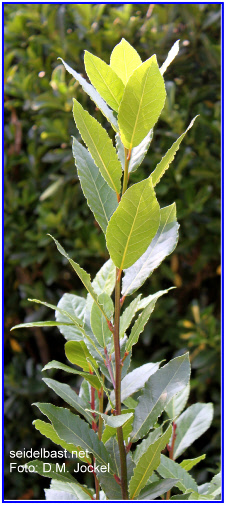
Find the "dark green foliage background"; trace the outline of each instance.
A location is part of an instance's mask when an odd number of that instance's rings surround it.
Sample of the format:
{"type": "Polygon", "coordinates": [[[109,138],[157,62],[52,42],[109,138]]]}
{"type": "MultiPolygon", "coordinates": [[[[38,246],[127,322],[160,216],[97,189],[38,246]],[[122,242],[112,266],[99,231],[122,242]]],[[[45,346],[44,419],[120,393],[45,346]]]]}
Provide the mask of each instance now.
{"type": "MultiPolygon", "coordinates": [[[[220,401],[220,112],[220,6],[216,4],[165,4],[161,5],[137,4],[23,4],[15,5],[5,4],[5,327],[5,400],[6,499],[43,499],[43,487],[48,487],[48,481],[36,475],[9,473],[9,450],[28,448],[52,447],[49,441],[43,439],[31,424],[38,414],[31,402],[52,400],[61,404],[41,380],[41,368],[50,359],[64,360],[64,340],[56,328],[9,331],[12,326],[24,321],[51,319],[54,313],[29,303],[26,298],[36,298],[56,304],[64,292],[84,293],[82,286],[47,234],[52,234],[60,241],[70,255],[94,276],[108,256],[103,236],[87,206],[78,182],[71,151],[71,135],[77,135],[71,112],[73,96],[111,132],[108,124],[79,86],[65,71],[59,60],[59,56],[85,76],[83,54],[85,48],[108,62],[113,47],[124,37],[137,49],[143,61],[155,52],[161,65],[173,43],[180,38],[180,53],[165,74],[168,99],[155,131],[150,150],[142,166],[131,178],[133,183],[149,175],[163,155],[196,114],[201,114],[184,140],[174,162],[157,187],[157,196],[162,207],[176,201],[180,228],[180,239],[176,251],[153,275],[142,290],[145,295],[176,284],[177,289],[159,301],[150,322],[134,351],[133,367],[148,361],[172,357],[188,349],[191,353],[192,369],[190,404],[196,401],[213,402],[215,406],[215,418],[211,429],[185,454],[191,458],[207,451],[207,460],[199,464],[198,481],[203,482],[210,476],[204,468],[216,472],[219,465],[220,443],[219,421],[220,401]]],[[[79,381],[70,378],[69,382],[74,388],[79,388],[79,381]]],[[[54,377],[61,379],[63,375],[56,371],[54,377]]]]}

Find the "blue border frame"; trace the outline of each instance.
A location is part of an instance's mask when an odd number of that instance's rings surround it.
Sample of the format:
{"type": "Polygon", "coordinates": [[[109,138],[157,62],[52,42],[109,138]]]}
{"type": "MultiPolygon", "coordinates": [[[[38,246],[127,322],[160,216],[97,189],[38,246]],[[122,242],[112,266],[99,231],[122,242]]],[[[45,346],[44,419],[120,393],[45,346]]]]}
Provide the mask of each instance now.
{"type": "MultiPolygon", "coordinates": [[[[222,113],[221,120],[222,131],[221,138],[221,154],[222,158],[221,167],[221,238],[222,271],[221,292],[221,319],[222,323],[221,338],[222,345],[221,352],[221,378],[222,382],[221,393],[221,406],[222,410],[221,419],[222,424],[221,429],[222,436],[221,440],[222,448],[221,466],[222,478],[222,499],[217,501],[209,501],[209,503],[224,503],[224,413],[224,1],[209,2],[207,1],[203,2],[179,2],[179,4],[217,4],[221,5],[221,47],[222,51],[221,56],[222,73],[221,80],[221,100],[222,98],[221,109],[222,113]]],[[[101,4],[104,2],[60,2],[24,2],[23,0],[20,2],[2,2],[2,61],[4,69],[4,6],[11,4],[19,5],[22,4],[95,4],[101,4]]],[[[4,450],[2,453],[2,503],[32,503],[61,503],[65,503],[61,501],[31,500],[4,500],[4,450]]],[[[2,444],[4,447],[4,339],[2,338],[2,426],[2,444]]],[[[4,184],[2,190],[2,257],[4,252],[4,184]]],[[[2,78],[2,125],[4,125],[4,72],[2,78]]],[[[135,502],[139,503],[139,500],[132,500],[124,501],[120,500],[114,501],[111,500],[111,503],[128,503],[135,502]]],[[[4,280],[2,283],[2,316],[4,312],[4,280]]],[[[119,2],[116,4],[148,4],[151,2],[119,2]]],[[[178,2],[167,1],[165,2],[154,2],[155,5],[167,4],[176,5],[178,2]]],[[[2,152],[2,178],[4,181],[4,175],[3,171],[4,163],[4,149],[2,152]]],[[[153,501],[144,501],[141,503],[162,503],[162,500],[155,500],[153,501]]],[[[186,501],[185,503],[208,503],[206,501],[186,501]]],[[[4,146],[4,128],[2,128],[2,146],[4,146]]],[[[4,326],[2,321],[2,337],[4,334],[4,326]]],[[[76,501],[67,501],[67,503],[80,503],[76,501]]],[[[92,504],[93,500],[84,502],[92,504]]],[[[98,500],[99,503],[105,503],[105,501],[98,500]]],[[[2,261],[2,267],[4,275],[3,259],[2,261]]],[[[177,503],[184,503],[178,500],[177,503]]]]}

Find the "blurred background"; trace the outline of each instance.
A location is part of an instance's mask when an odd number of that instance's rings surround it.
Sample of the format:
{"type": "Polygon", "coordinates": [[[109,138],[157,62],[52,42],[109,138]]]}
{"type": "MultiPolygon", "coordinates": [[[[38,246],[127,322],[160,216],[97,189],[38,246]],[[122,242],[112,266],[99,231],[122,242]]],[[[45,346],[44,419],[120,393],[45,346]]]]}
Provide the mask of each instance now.
{"type": "MultiPolygon", "coordinates": [[[[178,288],[159,300],[151,319],[134,351],[133,366],[174,356],[189,349],[192,366],[191,391],[188,403],[213,401],[215,414],[212,426],[186,453],[186,457],[194,457],[207,452],[207,458],[193,471],[200,484],[218,471],[220,454],[220,216],[220,43],[221,13],[219,4],[176,4],[5,4],[5,328],[5,499],[44,499],[43,487],[49,487],[49,480],[34,474],[9,472],[9,451],[29,448],[52,447],[50,441],[44,440],[31,424],[38,414],[31,402],[50,401],[63,405],[41,380],[41,369],[50,359],[64,360],[64,338],[55,328],[9,331],[12,326],[23,322],[53,318],[53,312],[28,302],[26,298],[36,298],[57,304],[64,291],[85,295],[81,283],[56,249],[47,232],[58,238],[71,257],[94,276],[108,257],[102,232],[96,224],[83,196],[76,173],[71,151],[71,135],[78,135],[72,117],[72,100],[73,96],[114,135],[105,119],[71,76],[67,74],[57,58],[61,57],[86,78],[83,57],[85,48],[108,62],[113,48],[123,37],[137,49],[143,61],[155,53],[161,66],[174,42],[180,38],[180,52],[165,74],[168,101],[155,129],[150,149],[142,165],[131,178],[134,183],[149,175],[174,141],[186,128],[194,115],[200,115],[184,139],[173,163],[157,187],[157,196],[162,207],[176,201],[180,233],[179,243],[175,251],[154,273],[142,289],[144,296],[173,285],[178,288]]],[[[69,378],[60,371],[51,374],[58,379],[65,378],[75,388],[79,387],[79,380],[69,378]]]]}

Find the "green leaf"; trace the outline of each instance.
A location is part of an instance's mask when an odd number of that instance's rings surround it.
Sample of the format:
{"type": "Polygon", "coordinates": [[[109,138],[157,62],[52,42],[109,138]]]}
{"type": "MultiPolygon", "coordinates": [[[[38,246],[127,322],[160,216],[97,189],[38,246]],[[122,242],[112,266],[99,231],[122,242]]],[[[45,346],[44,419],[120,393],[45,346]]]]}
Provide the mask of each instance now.
{"type": "Polygon", "coordinates": [[[162,436],[162,426],[160,426],[149,433],[147,437],[143,439],[141,443],[137,445],[135,450],[133,453],[133,461],[135,462],[136,466],[142,456],[146,453],[150,445],[151,445],[162,436]]]}
{"type": "Polygon", "coordinates": [[[180,479],[176,485],[182,492],[186,492],[189,489],[193,489],[191,490],[197,491],[197,485],[193,478],[189,474],[186,470],[182,468],[179,464],[163,455],[161,455],[161,461],[160,465],[157,469],[157,471],[163,479],[169,478],[173,478],[180,479]]]}
{"type": "Polygon", "coordinates": [[[135,409],[138,403],[138,402],[131,397],[127,397],[129,398],[124,399],[123,404],[124,402],[124,405],[130,409],[135,409]]]}
{"type": "Polygon", "coordinates": [[[47,416],[52,423],[55,430],[60,438],[64,440],[68,443],[72,443],[79,446],[84,450],[91,454],[95,457],[97,464],[104,465],[109,465],[109,473],[114,476],[115,468],[110,457],[109,456],[103,443],[98,438],[97,434],[91,429],[87,423],[78,416],[73,414],[67,409],[56,407],[50,404],[37,403],[35,404],[43,414],[47,416]]]}
{"type": "Polygon", "coordinates": [[[160,223],[157,232],[146,251],[144,253],[134,264],[131,268],[125,270],[122,285],[122,294],[127,297],[139,288],[168,255],[172,253],[176,246],[178,241],[178,232],[179,226],[176,220],[176,205],[174,202],[173,204],[164,208],[160,209],[160,223]]]}
{"type": "Polygon", "coordinates": [[[87,501],[92,495],[86,488],[81,486],[68,472],[69,471],[64,472],[59,470],[59,466],[62,467],[62,465],[58,464],[56,465],[52,463],[39,461],[40,460],[36,460],[26,463],[25,467],[28,468],[34,466],[37,473],[45,477],[52,478],[65,484],[67,491],[71,493],[77,497],[77,499],[87,501]],[[51,469],[49,472],[49,467],[51,469]]]}
{"type": "Polygon", "coordinates": [[[120,78],[125,85],[126,85],[130,77],[133,73],[136,68],[142,63],[142,61],[139,55],[135,49],[123,38],[122,38],[121,42],[115,46],[111,54],[110,61],[110,66],[116,73],[120,78]]]}
{"type": "Polygon", "coordinates": [[[93,118],[74,98],[73,103],[73,111],[74,119],[82,137],[87,146],[90,153],[93,159],[100,171],[103,177],[110,187],[115,191],[117,196],[119,196],[121,185],[120,181],[122,173],[121,166],[111,140],[106,131],[95,118],[93,118]]]}
{"type": "MultiPolygon", "coordinates": [[[[113,335],[109,328],[106,320],[102,313],[96,304],[93,304],[91,311],[91,327],[94,334],[101,347],[105,348],[110,343],[113,341],[113,335]]],[[[112,299],[106,293],[102,293],[98,298],[99,302],[103,307],[105,313],[110,321],[112,317],[114,312],[114,307],[112,299]]]]}
{"type": "Polygon", "coordinates": [[[157,121],[164,105],[166,94],[163,77],[161,76],[155,55],[140,65],[133,73],[129,79],[119,108],[118,120],[121,139],[124,146],[129,149],[137,146],[151,130],[157,121]]]}
{"type": "Polygon", "coordinates": [[[160,209],[152,185],[151,179],[149,178],[130,187],[122,197],[118,207],[109,222],[106,234],[107,247],[109,251],[112,260],[119,269],[128,268],[144,253],[158,229],[160,217],[160,209]]]}
{"type": "Polygon", "coordinates": [[[149,500],[153,500],[161,496],[177,484],[178,480],[179,479],[161,479],[160,481],[156,482],[153,483],[149,485],[140,493],[139,497],[139,501],[149,500]]]}
{"type": "Polygon", "coordinates": [[[101,306],[98,301],[98,297],[91,283],[90,274],[89,274],[70,258],[66,252],[56,239],[50,235],[49,235],[54,241],[57,247],[57,248],[62,255],[67,258],[67,259],[77,274],[87,290],[90,294],[92,297],[94,301],[98,306],[101,311],[105,317],[107,317],[104,313],[104,312],[101,306]]]}
{"type": "Polygon", "coordinates": [[[171,147],[167,152],[165,155],[157,165],[155,169],[152,173],[151,175],[153,183],[154,188],[169,167],[170,164],[173,160],[177,151],[178,151],[180,145],[183,139],[188,131],[193,125],[195,121],[198,116],[195,116],[189,125],[186,131],[175,141],[171,147]]]}
{"type": "Polygon", "coordinates": [[[89,404],[88,404],[78,396],[72,388],[68,385],[49,378],[43,378],[43,380],[46,384],[49,387],[61,398],[78,412],[84,416],[90,424],[92,424],[93,418],[91,414],[85,409],[89,409],[89,404]]]}
{"type": "Polygon", "coordinates": [[[28,462],[24,465],[26,469],[34,465],[36,473],[40,474],[40,475],[62,481],[63,482],[75,484],[77,482],[76,481],[68,471],[64,472],[63,466],[62,471],[62,472],[58,471],[55,464],[38,460],[34,460],[28,462]],[[48,469],[50,464],[51,469],[50,471],[46,471],[45,472],[45,462],[48,466],[48,469]]]}
{"type": "Polygon", "coordinates": [[[90,97],[101,111],[103,114],[111,124],[115,131],[117,132],[119,131],[117,121],[111,109],[110,109],[102,98],[92,85],[87,82],[83,77],[74,70],[66,63],[65,63],[63,59],[60,58],[65,67],[66,70],[79,82],[83,89],[90,97]]]}
{"type": "Polygon", "coordinates": [[[78,454],[82,452],[81,448],[74,445],[70,443],[67,443],[58,436],[52,425],[53,424],[47,423],[39,419],[36,420],[34,420],[32,424],[33,424],[38,431],[43,435],[48,438],[54,443],[61,446],[62,448],[71,453],[76,452],[77,457],[82,461],[86,462],[91,463],[91,458],[83,457],[82,457],[78,454]]]}
{"type": "MultiPolygon", "coordinates": [[[[151,141],[153,137],[153,129],[151,129],[146,136],[139,145],[131,150],[131,154],[128,168],[128,172],[130,173],[136,171],[136,170],[141,164],[149,148],[151,141]]],[[[117,132],[116,137],[116,145],[118,157],[121,163],[122,168],[124,171],[125,163],[125,151],[124,147],[120,138],[120,136],[117,132]]]]}
{"type": "Polygon", "coordinates": [[[109,416],[105,414],[101,414],[102,417],[106,425],[107,425],[112,428],[117,428],[123,426],[133,415],[133,413],[127,413],[123,414],[115,416],[109,416]]]}
{"type": "Polygon", "coordinates": [[[101,389],[101,385],[98,378],[96,376],[89,373],[82,372],[74,369],[57,361],[54,360],[45,365],[45,367],[41,370],[44,371],[48,369],[59,369],[69,373],[72,373],[76,375],[79,375],[86,379],[94,388],[98,390],[101,389]]]}
{"type": "Polygon", "coordinates": [[[87,362],[87,358],[97,366],[97,364],[91,355],[86,345],[83,341],[78,342],[74,341],[70,341],[65,344],[65,353],[68,360],[73,364],[80,367],[81,368],[85,371],[89,372],[91,367],[89,363],[87,362]]]}
{"type": "Polygon", "coordinates": [[[87,149],[85,149],[73,136],[72,150],[79,178],[83,192],[87,200],[87,202],[96,219],[105,234],[110,218],[116,209],[118,204],[116,194],[109,186],[101,174],[87,149]]]}
{"type": "Polygon", "coordinates": [[[161,452],[165,447],[169,440],[171,436],[172,430],[172,426],[170,425],[164,434],[148,447],[147,451],[141,456],[134,470],[134,474],[129,484],[129,495],[131,500],[134,500],[139,494],[142,489],[145,485],[155,469],[159,466],[160,460],[161,452]]]}
{"type": "Polygon", "coordinates": [[[156,421],[163,411],[170,400],[177,392],[182,390],[188,383],[190,375],[190,365],[188,352],[185,354],[173,359],[166,365],[160,369],[148,379],[143,390],[143,394],[139,397],[137,406],[135,410],[133,428],[131,439],[134,442],[145,436],[148,431],[153,427],[156,421]]]}
{"type": "Polygon", "coordinates": [[[10,331],[14,330],[15,329],[21,328],[40,327],[50,327],[62,325],[71,326],[73,327],[74,325],[73,323],[57,322],[53,321],[49,321],[37,322],[36,321],[29,323],[25,323],[19,324],[11,328],[10,331]]]}
{"type": "Polygon", "coordinates": [[[176,422],[177,425],[176,432],[177,435],[174,447],[174,459],[176,459],[198,438],[209,428],[213,418],[213,407],[212,403],[204,404],[200,403],[196,403],[188,408],[187,410],[180,415],[176,422]]]}
{"type": "Polygon", "coordinates": [[[114,289],[115,285],[115,279],[116,271],[115,266],[111,259],[104,263],[104,264],[96,275],[92,283],[92,285],[96,293],[99,295],[104,292],[110,296],[112,293],[114,289]]]}
{"type": "Polygon", "coordinates": [[[169,418],[174,419],[179,416],[179,415],[183,410],[187,402],[189,396],[190,390],[190,385],[188,382],[188,385],[181,391],[175,395],[167,405],[165,409],[169,418]]]}
{"type": "Polygon", "coordinates": [[[80,329],[81,327],[81,330],[83,326],[83,322],[79,318],[78,319],[74,313],[73,315],[65,310],[62,309],[58,306],[53,305],[46,302],[35,299],[28,299],[28,301],[29,301],[46,306],[47,307],[59,312],[62,316],[66,316],[67,320],[71,320],[74,324],[76,326],[80,329]]]}
{"type": "MultiPolygon", "coordinates": [[[[107,396],[111,406],[112,409],[113,407],[113,405],[110,399],[109,392],[109,391],[105,384],[104,385],[104,380],[102,378],[99,373],[98,368],[96,368],[94,364],[90,362],[90,365],[91,363],[97,376],[101,384],[101,385],[107,396]]],[[[89,359],[86,360],[89,362],[89,359]]],[[[109,381],[111,380],[109,377],[109,381]]]]}
{"type": "Polygon", "coordinates": [[[189,471],[196,465],[201,461],[205,459],[206,455],[204,454],[200,456],[193,459],[189,459],[183,460],[179,465],[187,471],[189,471]]]}
{"type": "Polygon", "coordinates": [[[129,327],[135,315],[137,310],[138,310],[140,298],[141,298],[141,294],[140,294],[131,302],[129,306],[125,309],[120,318],[120,338],[123,338],[126,331],[129,327]]]}
{"type": "MultiPolygon", "coordinates": [[[[116,469],[116,474],[119,478],[120,476],[120,457],[119,452],[118,443],[115,437],[110,440],[106,443],[106,448],[113,462],[116,469]]],[[[121,486],[117,484],[116,483],[115,479],[114,478],[114,482],[109,482],[110,486],[106,491],[106,492],[108,499],[115,500],[121,500],[122,498],[121,486]]],[[[130,471],[131,465],[131,459],[130,454],[127,454],[126,458],[127,462],[127,474],[128,476],[130,471]]]]}
{"type": "Polygon", "coordinates": [[[87,74],[91,82],[98,92],[108,104],[113,109],[117,112],[124,92],[125,87],[121,79],[113,69],[111,66],[107,65],[104,61],[97,57],[87,51],[85,51],[84,61],[87,74]]]}
{"type": "MultiPolygon", "coordinates": [[[[152,375],[159,369],[160,362],[156,363],[148,363],[141,366],[126,375],[123,379],[121,383],[121,402],[123,403],[126,398],[127,398],[143,387],[145,383],[149,378],[152,375]]],[[[115,394],[113,390],[110,397],[114,404],[115,398],[115,394]]]]}
{"type": "Polygon", "coordinates": [[[103,418],[105,425],[109,426],[111,428],[116,429],[119,427],[123,426],[133,415],[133,413],[127,413],[119,415],[111,416],[105,414],[101,412],[94,410],[90,410],[88,411],[93,412],[99,415],[103,418]]]}
{"type": "Polygon", "coordinates": [[[140,333],[143,331],[144,327],[148,321],[155,307],[156,302],[158,299],[160,297],[168,292],[168,290],[164,290],[156,293],[150,297],[150,301],[148,304],[139,316],[136,321],[132,329],[128,340],[126,346],[126,351],[130,351],[133,345],[137,343],[140,333]]]}
{"type": "MultiPolygon", "coordinates": [[[[132,430],[133,416],[132,414],[123,425],[122,430],[123,428],[123,437],[124,443],[128,443],[129,441],[129,437],[132,430]]],[[[113,428],[108,425],[106,425],[102,435],[102,440],[104,444],[111,438],[115,436],[117,437],[117,429],[113,428]]],[[[134,413],[134,409],[122,409],[121,415],[126,414],[126,415],[134,413]]]]}
{"type": "Polygon", "coordinates": [[[83,340],[84,336],[84,332],[80,329],[83,325],[85,309],[85,305],[86,301],[85,298],[78,296],[73,294],[65,293],[62,297],[58,303],[56,312],[55,313],[56,321],[64,321],[64,323],[68,323],[70,320],[66,314],[60,311],[63,310],[70,314],[74,320],[74,316],[80,320],[80,326],[69,327],[65,327],[61,325],[59,328],[60,331],[67,340],[79,340],[77,341],[83,340]]]}
{"type": "Polygon", "coordinates": [[[188,499],[192,501],[207,501],[214,500],[214,496],[212,495],[207,495],[209,496],[199,494],[198,492],[191,492],[191,494],[190,494],[188,499]]]}
{"type": "Polygon", "coordinates": [[[208,488],[208,495],[211,495],[215,497],[215,500],[220,494],[221,496],[221,472],[217,473],[212,479],[208,488]]]}
{"type": "Polygon", "coordinates": [[[52,479],[49,489],[44,489],[45,495],[46,500],[50,502],[55,502],[80,501],[85,501],[93,499],[92,494],[87,490],[85,486],[81,486],[78,482],[72,484],[71,482],[68,487],[68,483],[57,480],[52,479]]]}
{"type": "MultiPolygon", "coordinates": [[[[80,320],[74,315],[73,316],[68,312],[59,308],[59,304],[57,307],[51,304],[37,300],[32,300],[28,300],[37,303],[39,303],[53,309],[54,310],[56,310],[70,320],[72,320],[77,327],[78,327],[82,334],[79,338],[84,338],[86,341],[87,345],[89,345],[91,349],[93,349],[95,356],[99,358],[103,363],[104,361],[101,351],[101,347],[99,350],[95,342],[89,334],[84,330],[83,326],[83,322],[80,320]]],[[[87,277],[89,277],[87,273],[77,265],[80,273],[80,269],[81,271],[80,275],[83,275],[84,282],[87,282],[88,287],[87,277]]],[[[95,302],[98,303],[97,295],[95,293],[91,285],[90,283],[90,285],[94,295],[96,298],[95,302]]]]}
{"type": "Polygon", "coordinates": [[[177,40],[173,45],[169,52],[165,61],[161,67],[160,70],[161,74],[163,75],[166,70],[171,63],[177,55],[179,51],[179,40],[177,40]]]}

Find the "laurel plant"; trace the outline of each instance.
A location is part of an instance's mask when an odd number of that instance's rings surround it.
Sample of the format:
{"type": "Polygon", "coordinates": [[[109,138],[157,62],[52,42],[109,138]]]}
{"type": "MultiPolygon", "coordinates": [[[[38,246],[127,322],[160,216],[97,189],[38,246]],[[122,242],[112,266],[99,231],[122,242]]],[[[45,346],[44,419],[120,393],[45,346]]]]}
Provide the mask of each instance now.
{"type": "Polygon", "coordinates": [[[51,471],[44,472],[43,462],[37,460],[27,463],[27,467],[52,479],[46,494],[48,500],[74,501],[107,500],[152,500],[156,499],[211,500],[220,499],[220,473],[209,482],[199,486],[188,472],[205,457],[204,453],[195,459],[182,459],[186,449],[209,428],[213,415],[212,404],[197,403],[184,410],[189,396],[190,363],[188,353],[178,356],[165,364],[149,362],[129,372],[133,348],[150,317],[159,298],[167,293],[169,288],[143,298],[141,294],[133,296],[165,258],[175,249],[178,239],[178,227],[175,202],[161,209],[155,193],[155,188],[173,160],[182,140],[195,121],[195,117],[186,130],[174,143],[150,175],[140,182],[130,185],[129,178],[142,162],[152,140],[154,127],[164,106],[166,93],[163,75],[179,50],[179,41],[174,44],[164,64],[159,68],[155,54],[144,63],[134,48],[123,39],[112,51],[110,65],[86,50],[84,59],[86,72],[91,84],[63,61],[65,68],[79,83],[111,125],[115,133],[114,146],[106,130],[74,99],[73,116],[83,144],[73,137],[72,149],[80,183],[88,204],[105,236],[110,259],[103,265],[92,282],[89,274],[70,258],[58,241],[53,238],[59,252],[67,259],[87,290],[87,298],[65,293],[57,306],[38,300],[31,300],[55,310],[56,321],[25,323],[18,327],[57,326],[66,339],[65,354],[72,367],[56,361],[49,362],[42,370],[57,369],[81,376],[82,380],[79,396],[70,386],[47,377],[42,380],[70,407],[64,408],[47,403],[35,403],[36,407],[48,418],[48,422],[38,419],[34,421],[35,428],[54,443],[66,450],[68,455],[76,452],[82,463],[93,476],[93,489],[83,486],[64,467],[57,471],[57,466],[51,463],[51,471]]]}

